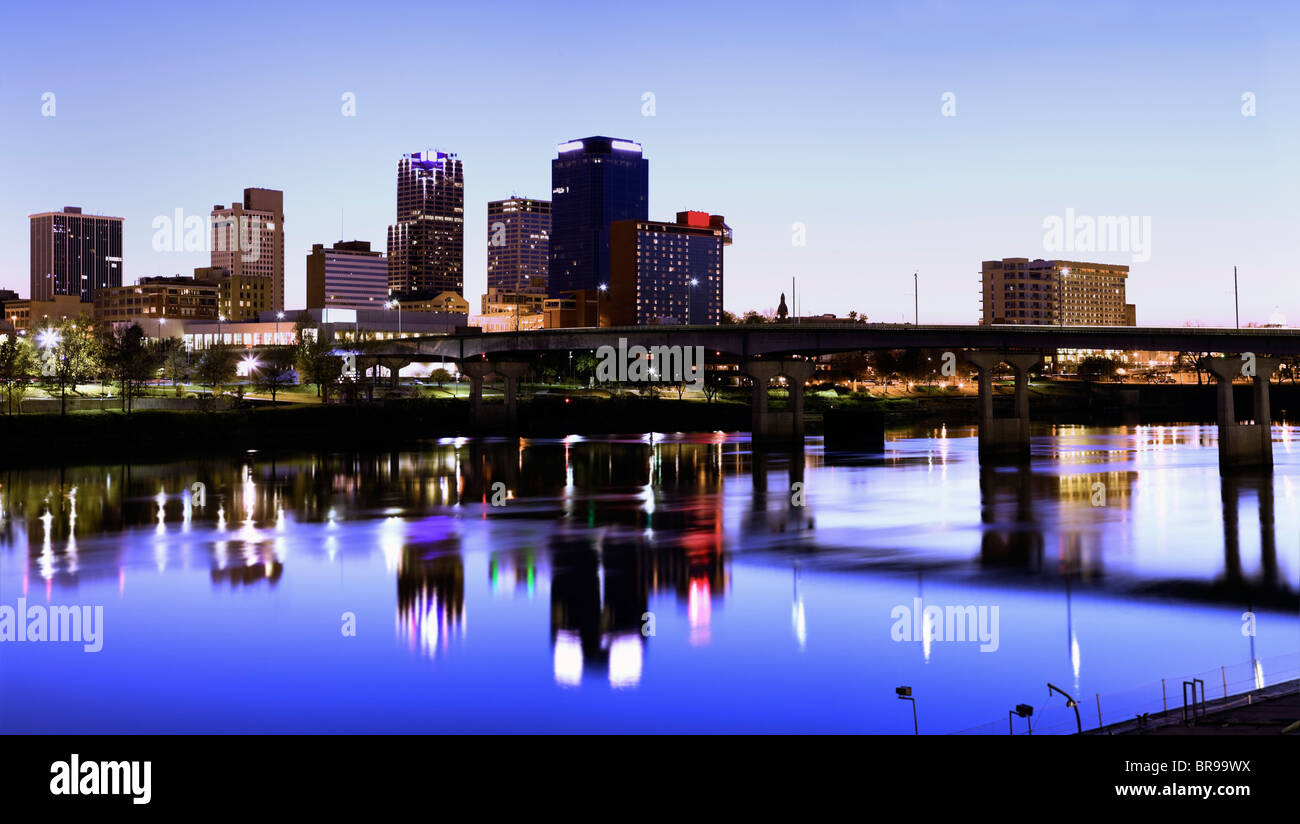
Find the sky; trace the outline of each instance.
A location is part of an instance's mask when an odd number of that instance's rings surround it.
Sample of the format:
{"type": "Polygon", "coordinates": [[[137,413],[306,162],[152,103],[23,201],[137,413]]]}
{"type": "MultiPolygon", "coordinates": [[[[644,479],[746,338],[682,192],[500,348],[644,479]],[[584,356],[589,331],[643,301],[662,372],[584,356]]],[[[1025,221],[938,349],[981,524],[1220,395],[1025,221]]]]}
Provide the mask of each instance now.
{"type": "Polygon", "coordinates": [[[104,4],[73,1],[58,6],[9,5],[0,34],[0,286],[29,295],[29,214],[70,206],[125,218],[124,283],[208,264],[206,251],[155,251],[155,217],[206,215],[254,186],[284,190],[288,308],[305,304],[305,257],[312,244],[359,238],[382,250],[395,209],[395,169],[401,154],[432,148],[459,154],[466,178],[466,294],[473,307],[486,287],[487,201],[514,195],[546,197],[557,144],[595,133],[640,141],[650,164],[650,218],[665,219],[686,208],[724,214],[736,237],[725,258],[725,309],[772,310],[795,278],[801,314],[857,312],[882,323],[914,319],[913,272],[922,323],[975,323],[980,317],[980,261],[1005,257],[1060,258],[1131,264],[1128,292],[1140,325],[1233,325],[1233,265],[1239,268],[1241,322],[1300,321],[1300,85],[1300,6],[1292,2],[1043,4],[1038,2],[680,3],[341,3],[104,4]],[[1141,245],[1065,253],[1049,248],[1045,220],[1134,217],[1151,232],[1141,245]],[[344,94],[355,95],[355,116],[344,116],[344,94]]]}

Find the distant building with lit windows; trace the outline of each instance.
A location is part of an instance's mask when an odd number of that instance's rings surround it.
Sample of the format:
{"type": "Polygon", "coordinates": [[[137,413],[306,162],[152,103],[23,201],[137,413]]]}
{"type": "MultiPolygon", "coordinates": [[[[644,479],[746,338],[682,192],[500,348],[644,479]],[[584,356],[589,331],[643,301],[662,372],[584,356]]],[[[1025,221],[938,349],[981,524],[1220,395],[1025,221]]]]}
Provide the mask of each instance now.
{"type": "Polygon", "coordinates": [[[92,303],[97,289],[121,286],[123,277],[123,218],[83,214],[81,207],[66,207],[60,212],[49,212],[30,215],[30,301],[52,301],[55,296],[76,295],[82,303],[92,303]]]}
{"type": "Polygon", "coordinates": [[[211,210],[212,242],[209,268],[224,270],[235,282],[226,289],[232,296],[227,317],[242,318],[256,317],[261,311],[282,311],[285,306],[284,283],[284,221],[283,191],[257,188],[244,188],[242,201],[232,203],[229,207],[218,204],[211,210]]]}
{"type": "Polygon", "coordinates": [[[611,227],[611,277],[607,294],[601,296],[601,325],[645,325],[668,324],[713,325],[721,324],[723,292],[723,248],[732,244],[732,232],[722,216],[696,211],[678,212],[676,222],[641,220],[616,221],[611,227]]]}
{"type": "Polygon", "coordinates": [[[200,320],[217,319],[219,286],[216,282],[178,275],[141,278],[135,286],[121,286],[98,290],[94,302],[94,317],[97,321],[120,322],[154,318],[200,320]]]}
{"type": "Polygon", "coordinates": [[[1126,282],[1130,267],[1123,265],[1055,260],[1030,260],[1026,258],[1009,258],[995,261],[984,261],[982,267],[983,301],[981,325],[1016,324],[1111,326],[1136,326],[1135,305],[1126,303],[1126,282]]]}
{"type": "Polygon", "coordinates": [[[462,163],[455,154],[433,151],[404,154],[398,163],[396,222],[387,229],[388,290],[394,297],[416,292],[453,292],[464,295],[464,179],[462,163]]]}
{"type": "Polygon", "coordinates": [[[321,308],[332,307],[362,309],[381,309],[388,298],[388,265],[386,257],[378,251],[372,251],[368,241],[338,241],[328,250],[323,244],[314,244],[306,259],[307,308],[321,308]]]}
{"type": "Polygon", "coordinates": [[[495,289],[522,292],[534,288],[531,284],[540,284],[541,294],[545,295],[548,270],[549,238],[551,226],[551,201],[512,197],[505,200],[488,202],[487,283],[489,290],[495,289]]]}

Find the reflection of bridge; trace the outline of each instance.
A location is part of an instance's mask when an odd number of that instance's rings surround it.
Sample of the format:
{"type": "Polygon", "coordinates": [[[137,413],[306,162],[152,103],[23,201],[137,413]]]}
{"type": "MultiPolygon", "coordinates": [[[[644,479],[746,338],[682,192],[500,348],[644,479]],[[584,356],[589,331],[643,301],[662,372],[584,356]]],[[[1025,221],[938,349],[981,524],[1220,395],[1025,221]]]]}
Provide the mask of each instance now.
{"type": "Polygon", "coordinates": [[[850,351],[926,348],[952,350],[979,371],[981,450],[987,453],[1024,453],[1029,445],[1028,374],[1041,366],[1043,352],[1060,349],[1241,353],[1243,358],[1214,358],[1206,366],[1218,379],[1221,465],[1224,470],[1250,466],[1271,466],[1268,381],[1279,363],[1272,356],[1300,354],[1300,329],[1257,329],[988,325],[762,324],[558,329],[374,341],[363,357],[404,361],[456,360],[470,380],[472,415],[481,420],[483,380],[495,373],[505,381],[506,415],[511,422],[516,418],[516,392],[532,354],[617,347],[620,340],[646,347],[702,347],[707,359],[737,361],[753,383],[753,431],[757,437],[800,438],[803,433],[803,382],[812,376],[813,366],[805,357],[850,351]],[[1007,420],[994,417],[992,376],[1000,370],[1015,373],[1014,415],[1007,420]],[[1239,376],[1253,381],[1256,424],[1238,424],[1232,401],[1232,381],[1239,376]],[[787,411],[769,411],[766,386],[777,377],[785,377],[790,389],[787,411]]]}

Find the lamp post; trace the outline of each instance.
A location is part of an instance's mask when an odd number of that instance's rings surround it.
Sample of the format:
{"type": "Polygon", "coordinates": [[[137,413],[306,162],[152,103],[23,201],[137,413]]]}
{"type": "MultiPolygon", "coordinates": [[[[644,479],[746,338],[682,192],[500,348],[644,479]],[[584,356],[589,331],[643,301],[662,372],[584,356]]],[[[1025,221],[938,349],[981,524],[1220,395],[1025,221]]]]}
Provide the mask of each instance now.
{"type": "Polygon", "coordinates": [[[602,326],[600,307],[601,306],[600,302],[605,293],[608,291],[608,283],[602,283],[598,285],[597,318],[597,326],[598,328],[602,326]]]}
{"type": "Polygon", "coordinates": [[[401,306],[399,299],[394,298],[385,303],[385,308],[396,308],[398,317],[398,338],[402,338],[401,306]]]}
{"type": "Polygon", "coordinates": [[[914,734],[919,736],[919,726],[917,722],[916,705],[914,697],[912,695],[912,688],[909,686],[901,686],[896,688],[896,694],[899,700],[907,700],[911,702],[912,706],[914,721],[914,734]]]}
{"type": "Polygon", "coordinates": [[[1033,714],[1033,707],[1026,704],[1018,704],[1015,708],[1009,711],[1009,734],[1014,735],[1012,721],[1014,716],[1026,718],[1029,734],[1032,735],[1032,725],[1030,719],[1033,714]]]}
{"type": "Polygon", "coordinates": [[[687,307],[688,311],[687,324],[688,326],[692,324],[693,294],[694,287],[698,285],[698,280],[695,278],[691,278],[689,282],[687,307]]]}
{"type": "Polygon", "coordinates": [[[919,325],[919,269],[914,272],[914,325],[919,325]]]}
{"type": "Polygon", "coordinates": [[[284,317],[284,311],[278,311],[276,315],[275,336],[275,344],[280,346],[280,338],[279,323],[284,317]]]}
{"type": "Polygon", "coordinates": [[[163,337],[161,333],[162,327],[166,322],[165,318],[160,316],[158,319],[157,328],[157,337],[160,344],[163,337]]]}
{"type": "Polygon", "coordinates": [[[1064,267],[1059,270],[1058,281],[1058,325],[1064,326],[1064,280],[1070,273],[1070,267],[1064,267]]]}
{"type": "Polygon", "coordinates": [[[1047,685],[1049,689],[1049,696],[1053,690],[1059,693],[1066,698],[1066,706],[1073,709],[1076,717],[1077,734],[1082,734],[1081,720],[1077,702],[1067,693],[1049,682],[1047,685]]]}
{"type": "Polygon", "coordinates": [[[223,314],[219,314],[217,318],[218,322],[218,329],[217,340],[216,342],[218,346],[225,345],[222,336],[222,329],[221,325],[226,319],[223,314]]]}

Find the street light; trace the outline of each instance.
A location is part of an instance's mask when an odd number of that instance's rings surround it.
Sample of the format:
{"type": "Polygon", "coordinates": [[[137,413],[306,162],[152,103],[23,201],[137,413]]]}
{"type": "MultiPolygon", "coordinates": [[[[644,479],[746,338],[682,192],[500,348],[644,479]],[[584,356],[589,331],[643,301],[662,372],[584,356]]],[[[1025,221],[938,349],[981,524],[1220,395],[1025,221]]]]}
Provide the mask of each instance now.
{"type": "Polygon", "coordinates": [[[275,336],[275,344],[280,345],[279,321],[284,318],[284,311],[278,311],[276,315],[275,336]]]}
{"type": "Polygon", "coordinates": [[[688,297],[688,325],[691,325],[692,316],[693,292],[693,288],[698,285],[698,280],[695,278],[691,278],[689,282],[688,297]]]}
{"type": "Polygon", "coordinates": [[[389,309],[396,308],[398,315],[398,338],[402,338],[401,307],[400,300],[395,298],[385,302],[385,308],[389,309]]]}
{"type": "Polygon", "coordinates": [[[1058,325],[1063,326],[1064,320],[1064,280],[1070,273],[1070,267],[1064,267],[1059,270],[1058,281],[1058,325]]]}
{"type": "Polygon", "coordinates": [[[1009,734],[1014,735],[1013,725],[1012,727],[1013,716],[1018,716],[1026,719],[1029,732],[1032,736],[1032,724],[1030,720],[1033,714],[1033,707],[1026,704],[1018,704],[1013,710],[1009,710],[1009,734]]]}
{"type": "Polygon", "coordinates": [[[912,688],[909,686],[901,686],[896,688],[896,694],[899,700],[907,700],[911,702],[912,706],[914,721],[914,734],[919,736],[919,727],[917,722],[916,705],[915,700],[912,696],[912,688]]]}
{"type": "Polygon", "coordinates": [[[162,339],[162,334],[161,332],[163,324],[165,324],[166,320],[164,317],[159,317],[157,325],[157,337],[160,344],[162,339]]]}
{"type": "Polygon", "coordinates": [[[1049,689],[1049,697],[1052,691],[1058,692],[1066,698],[1066,706],[1073,709],[1076,717],[1077,733],[1082,734],[1081,720],[1077,701],[1064,691],[1049,682],[1047,685],[1049,689]]]}
{"type": "Polygon", "coordinates": [[[598,285],[597,318],[597,327],[602,327],[600,308],[600,301],[604,293],[608,291],[608,283],[602,283],[598,285]]]}

